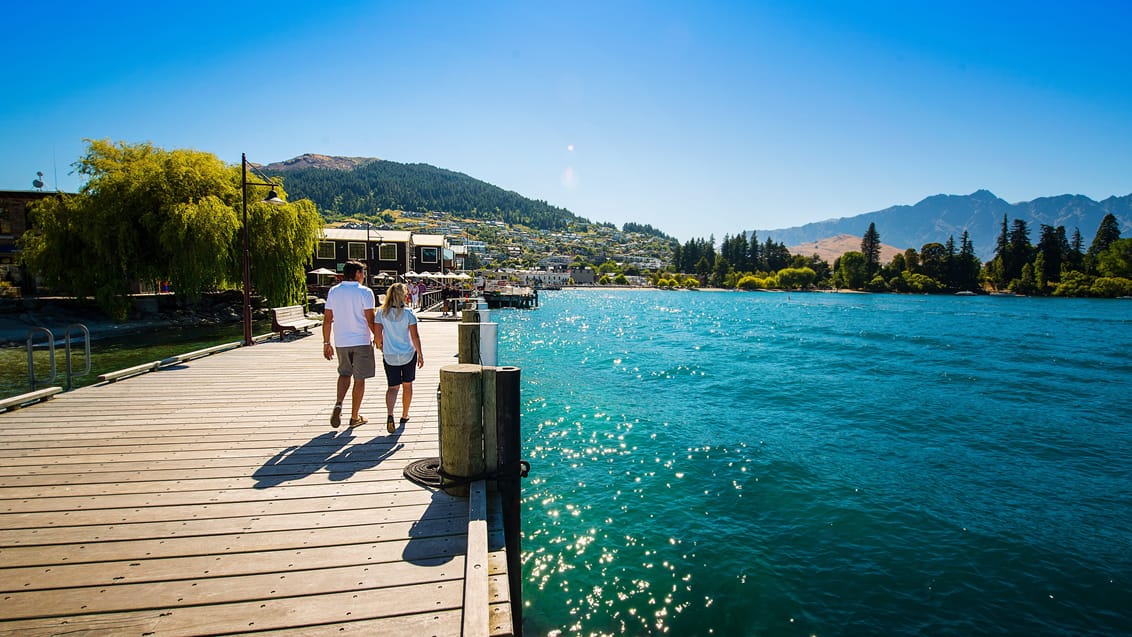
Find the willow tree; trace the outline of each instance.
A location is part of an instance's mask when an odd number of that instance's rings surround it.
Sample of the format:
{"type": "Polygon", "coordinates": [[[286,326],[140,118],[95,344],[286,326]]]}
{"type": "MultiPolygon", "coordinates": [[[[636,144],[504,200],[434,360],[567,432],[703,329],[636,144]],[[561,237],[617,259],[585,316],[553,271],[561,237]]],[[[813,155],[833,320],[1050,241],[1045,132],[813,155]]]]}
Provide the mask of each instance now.
{"type": "Polygon", "coordinates": [[[260,202],[249,195],[250,266],[252,286],[272,306],[301,304],[305,299],[306,266],[311,260],[317,244],[322,221],[313,202],[306,199],[281,206],[275,206],[260,202]]]}
{"type": "MultiPolygon", "coordinates": [[[[33,210],[33,229],[21,238],[24,260],[46,285],[65,294],[94,298],[110,316],[124,320],[131,305],[129,293],[138,282],[169,281],[177,293],[193,299],[210,290],[242,286],[242,222],[240,167],[227,165],[212,154],[191,150],[166,151],[147,143],[131,144],[89,139],[87,151],[74,166],[88,180],[78,195],[43,199],[33,210]]],[[[301,298],[302,268],[313,253],[320,221],[312,203],[306,201],[277,208],[258,203],[248,206],[252,264],[252,282],[272,304],[291,304],[301,298]]],[[[248,199],[258,201],[267,189],[252,188],[248,199]]]]}

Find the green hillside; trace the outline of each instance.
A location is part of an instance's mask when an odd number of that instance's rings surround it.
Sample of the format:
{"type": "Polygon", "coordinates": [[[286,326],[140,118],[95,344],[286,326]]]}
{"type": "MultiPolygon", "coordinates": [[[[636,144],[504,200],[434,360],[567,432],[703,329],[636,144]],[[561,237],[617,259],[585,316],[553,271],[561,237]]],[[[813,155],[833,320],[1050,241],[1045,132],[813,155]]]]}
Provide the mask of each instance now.
{"type": "Polygon", "coordinates": [[[466,218],[501,221],[544,230],[561,230],[572,224],[589,224],[588,220],[579,217],[565,209],[553,206],[544,201],[533,200],[463,174],[425,164],[407,164],[378,159],[364,160],[350,157],[352,168],[342,168],[342,159],[305,154],[302,158],[264,166],[263,171],[269,175],[281,177],[290,196],[314,201],[325,218],[333,220],[349,217],[372,216],[385,210],[440,211],[466,218]]]}

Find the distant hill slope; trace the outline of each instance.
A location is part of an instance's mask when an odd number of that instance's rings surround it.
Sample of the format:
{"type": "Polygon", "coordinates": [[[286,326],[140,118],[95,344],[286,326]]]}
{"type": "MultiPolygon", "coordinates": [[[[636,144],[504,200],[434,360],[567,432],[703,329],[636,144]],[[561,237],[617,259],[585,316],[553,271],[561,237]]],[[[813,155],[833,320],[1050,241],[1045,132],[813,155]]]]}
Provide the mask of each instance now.
{"type": "MultiPolygon", "coordinates": [[[[789,252],[793,255],[811,256],[815,254],[831,265],[846,252],[861,250],[862,237],[845,234],[809,242],[803,244],[788,246],[789,252]]],[[[889,263],[896,254],[904,253],[903,249],[882,243],[880,247],[880,262],[884,264],[889,263]]]]}
{"type": "Polygon", "coordinates": [[[262,170],[269,175],[282,177],[288,193],[294,197],[311,199],[326,217],[335,218],[377,214],[387,209],[414,211],[442,211],[469,218],[501,221],[547,230],[562,229],[573,223],[590,223],[568,210],[549,205],[546,201],[533,200],[463,174],[425,164],[406,164],[373,158],[353,158],[306,154],[296,158],[264,166],[262,170]]]}
{"type": "Polygon", "coordinates": [[[864,235],[870,223],[874,223],[883,243],[903,249],[910,247],[919,250],[925,243],[936,242],[945,244],[949,236],[953,236],[957,244],[963,231],[967,231],[977,254],[985,261],[992,257],[1004,214],[1011,224],[1015,218],[1025,220],[1030,230],[1030,241],[1037,244],[1041,224],[1066,227],[1066,234],[1072,238],[1074,228],[1079,229],[1087,249],[1103,217],[1109,213],[1115,214],[1124,237],[1132,230],[1132,194],[1121,197],[1111,197],[1099,202],[1080,195],[1064,195],[1011,204],[999,198],[987,190],[980,190],[968,195],[934,195],[911,206],[901,205],[851,217],[828,220],[785,229],[756,230],[761,241],[769,238],[789,246],[804,244],[844,234],[859,238],[864,235]]]}

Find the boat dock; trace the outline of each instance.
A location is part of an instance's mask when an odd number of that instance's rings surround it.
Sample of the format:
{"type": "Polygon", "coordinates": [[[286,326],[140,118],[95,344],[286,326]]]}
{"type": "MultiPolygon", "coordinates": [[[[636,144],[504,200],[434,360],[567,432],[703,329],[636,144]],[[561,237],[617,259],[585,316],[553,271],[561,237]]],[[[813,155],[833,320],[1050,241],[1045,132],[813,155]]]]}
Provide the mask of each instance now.
{"type": "Polygon", "coordinates": [[[485,301],[489,309],[508,308],[530,309],[538,306],[538,290],[530,288],[506,286],[498,289],[483,292],[482,296],[485,301]]]}
{"type": "Polygon", "coordinates": [[[460,498],[410,482],[402,473],[411,462],[439,455],[437,392],[440,368],[457,362],[457,322],[423,321],[419,324],[427,365],[418,371],[409,423],[392,435],[385,432],[384,374],[369,380],[362,412],[370,423],[354,430],[329,428],[337,365],[322,358],[321,332],[282,341],[271,339],[120,380],[57,394],[51,400],[0,414],[0,635],[288,635],[512,635],[513,631],[502,520],[493,498],[460,498]]]}

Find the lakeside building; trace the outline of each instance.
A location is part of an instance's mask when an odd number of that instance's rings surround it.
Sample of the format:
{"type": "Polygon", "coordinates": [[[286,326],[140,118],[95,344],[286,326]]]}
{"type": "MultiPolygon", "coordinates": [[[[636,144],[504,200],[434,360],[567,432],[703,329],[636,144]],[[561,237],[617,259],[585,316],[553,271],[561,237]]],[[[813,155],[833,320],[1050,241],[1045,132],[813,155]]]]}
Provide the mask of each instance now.
{"type": "MultiPolygon", "coordinates": [[[[370,276],[370,285],[382,285],[390,279],[397,279],[409,272],[422,273],[439,273],[458,268],[462,261],[444,235],[425,234],[402,230],[390,230],[354,225],[351,227],[328,227],[324,228],[307,272],[322,271],[340,275],[346,261],[354,259],[365,264],[370,276]]],[[[327,274],[308,274],[308,285],[325,284],[327,274]]]]}
{"type": "Polygon", "coordinates": [[[66,193],[36,190],[0,190],[0,279],[9,285],[3,288],[3,294],[14,296],[23,296],[34,295],[37,290],[35,277],[30,274],[22,263],[18,241],[23,234],[30,228],[28,209],[31,204],[48,197],[56,197],[66,193]]]}

